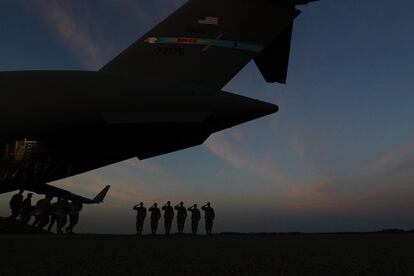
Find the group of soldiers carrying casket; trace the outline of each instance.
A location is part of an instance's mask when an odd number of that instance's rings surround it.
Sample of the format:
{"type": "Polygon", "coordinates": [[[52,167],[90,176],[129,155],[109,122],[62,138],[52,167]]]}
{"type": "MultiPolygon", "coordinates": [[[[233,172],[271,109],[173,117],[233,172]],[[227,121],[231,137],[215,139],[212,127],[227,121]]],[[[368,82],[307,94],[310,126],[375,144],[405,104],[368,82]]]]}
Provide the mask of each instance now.
{"type": "Polygon", "coordinates": [[[52,228],[56,223],[56,233],[61,234],[63,233],[63,229],[69,234],[73,234],[73,230],[79,221],[79,215],[84,205],[78,200],[69,201],[62,197],[59,198],[53,203],[53,196],[47,195],[43,198],[37,201],[36,205],[32,205],[32,193],[28,193],[24,199],[23,191],[18,192],[20,193],[14,195],[10,200],[11,218],[15,219],[19,219],[23,226],[30,225],[39,232],[42,232],[47,225],[47,232],[52,232],[52,228]],[[33,217],[34,221],[32,223],[31,221],[33,217]]]}

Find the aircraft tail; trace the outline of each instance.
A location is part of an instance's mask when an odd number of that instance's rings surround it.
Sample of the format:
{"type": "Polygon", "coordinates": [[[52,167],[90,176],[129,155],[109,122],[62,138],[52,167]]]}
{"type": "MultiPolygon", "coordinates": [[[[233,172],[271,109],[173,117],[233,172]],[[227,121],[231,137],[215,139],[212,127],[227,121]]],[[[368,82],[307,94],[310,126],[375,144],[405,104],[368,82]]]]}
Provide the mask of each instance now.
{"type": "Polygon", "coordinates": [[[293,22],[300,13],[294,6],[301,4],[306,4],[314,0],[190,0],[189,1],[101,69],[102,72],[151,75],[157,77],[219,89],[226,85],[253,58],[267,81],[285,83],[286,79],[293,22]]]}

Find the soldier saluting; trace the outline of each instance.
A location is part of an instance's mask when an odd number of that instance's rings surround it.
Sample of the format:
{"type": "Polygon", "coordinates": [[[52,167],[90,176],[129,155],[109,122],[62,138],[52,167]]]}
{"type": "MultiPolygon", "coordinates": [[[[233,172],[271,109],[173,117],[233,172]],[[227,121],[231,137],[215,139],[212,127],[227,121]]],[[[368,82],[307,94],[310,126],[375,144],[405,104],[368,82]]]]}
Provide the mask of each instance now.
{"type": "Polygon", "coordinates": [[[187,215],[187,209],[184,207],[183,202],[179,202],[181,203],[173,208],[176,210],[177,210],[177,223],[178,233],[181,234],[183,233],[185,222],[187,215]]]}
{"type": "Polygon", "coordinates": [[[191,224],[192,232],[195,236],[197,234],[198,226],[199,222],[201,218],[200,210],[197,208],[197,204],[195,204],[187,210],[191,212],[191,224]]]}
{"type": "Polygon", "coordinates": [[[142,235],[144,223],[145,217],[146,219],[147,212],[146,208],[144,206],[143,202],[141,202],[133,207],[133,211],[134,209],[137,213],[136,214],[136,227],[137,235],[142,235]]]}
{"type": "Polygon", "coordinates": [[[215,213],[213,208],[210,206],[210,202],[209,202],[201,208],[205,213],[205,221],[206,233],[207,235],[211,235],[213,226],[213,221],[215,217],[215,213]]]}
{"type": "Polygon", "coordinates": [[[161,212],[159,208],[157,207],[157,203],[154,203],[152,207],[149,208],[149,210],[151,213],[151,231],[153,235],[155,235],[157,231],[159,219],[161,218],[161,212]]]}
{"type": "Polygon", "coordinates": [[[168,201],[162,208],[162,209],[164,212],[165,233],[167,235],[169,235],[171,230],[172,221],[174,217],[174,211],[171,205],[170,201],[168,201]]]}

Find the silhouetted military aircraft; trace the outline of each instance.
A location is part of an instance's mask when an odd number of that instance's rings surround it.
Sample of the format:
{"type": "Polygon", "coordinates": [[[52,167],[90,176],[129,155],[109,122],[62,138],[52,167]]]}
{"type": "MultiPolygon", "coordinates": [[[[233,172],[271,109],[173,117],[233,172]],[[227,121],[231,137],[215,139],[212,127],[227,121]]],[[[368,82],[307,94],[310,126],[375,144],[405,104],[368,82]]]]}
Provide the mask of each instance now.
{"type": "MultiPolygon", "coordinates": [[[[190,0],[97,72],[73,71],[25,71],[0,73],[1,94],[0,99],[0,194],[19,189],[69,198],[82,198],[70,192],[45,184],[134,157],[144,159],[200,145],[213,133],[278,111],[278,106],[223,91],[223,87],[251,60],[255,61],[266,81],[286,83],[293,22],[300,13],[295,7],[301,4],[307,4],[314,0],[190,0]]],[[[83,202],[89,201],[82,197],[83,202]]]]}

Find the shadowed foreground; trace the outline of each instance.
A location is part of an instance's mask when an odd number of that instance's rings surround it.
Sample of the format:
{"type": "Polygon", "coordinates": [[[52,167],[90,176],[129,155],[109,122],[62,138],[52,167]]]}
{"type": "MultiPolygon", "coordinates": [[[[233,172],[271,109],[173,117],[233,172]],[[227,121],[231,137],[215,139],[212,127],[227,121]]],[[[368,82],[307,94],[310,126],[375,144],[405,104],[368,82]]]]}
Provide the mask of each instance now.
{"type": "Polygon", "coordinates": [[[220,235],[207,237],[177,236],[163,237],[142,236],[80,235],[69,236],[47,235],[0,235],[0,275],[414,275],[414,234],[327,234],[325,235],[220,235]]]}

